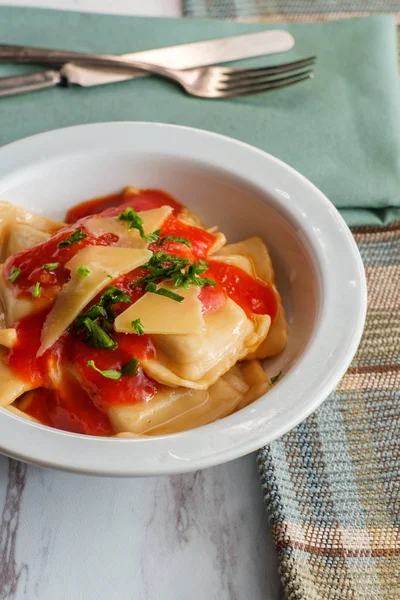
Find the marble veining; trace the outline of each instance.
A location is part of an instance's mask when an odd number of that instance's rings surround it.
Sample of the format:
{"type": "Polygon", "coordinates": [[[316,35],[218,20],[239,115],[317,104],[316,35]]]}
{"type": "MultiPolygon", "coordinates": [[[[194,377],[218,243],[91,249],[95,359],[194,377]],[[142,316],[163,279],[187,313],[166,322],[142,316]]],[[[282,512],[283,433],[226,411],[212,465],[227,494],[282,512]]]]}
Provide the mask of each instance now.
{"type": "Polygon", "coordinates": [[[254,456],[249,456],[218,467],[187,474],[168,477],[132,479],[112,479],[82,476],[37,468],[0,457],[0,510],[2,514],[0,529],[0,600],[187,600],[283,600],[277,569],[277,562],[267,521],[254,456]]]}
{"type": "Polygon", "coordinates": [[[8,459],[8,478],[0,525],[0,599],[5,600],[15,598],[17,594],[19,586],[23,581],[23,574],[27,579],[28,573],[28,566],[23,563],[18,566],[16,556],[16,542],[21,512],[21,504],[26,481],[27,471],[27,465],[17,461],[8,459]]]}

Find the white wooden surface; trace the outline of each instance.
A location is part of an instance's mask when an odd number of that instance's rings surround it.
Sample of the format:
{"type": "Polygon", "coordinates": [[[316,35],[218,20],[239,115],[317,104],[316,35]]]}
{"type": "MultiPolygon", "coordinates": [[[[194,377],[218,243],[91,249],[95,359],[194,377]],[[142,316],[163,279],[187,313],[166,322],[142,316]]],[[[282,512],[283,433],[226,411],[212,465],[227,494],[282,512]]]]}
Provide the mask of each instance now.
{"type": "Polygon", "coordinates": [[[81,11],[120,14],[127,14],[141,16],[152,16],[179,17],[181,14],[181,0],[0,0],[0,5],[11,5],[28,6],[81,11]]]}
{"type": "MultiPolygon", "coordinates": [[[[0,600],[175,600],[282,600],[283,596],[277,571],[277,561],[262,500],[255,460],[252,455],[212,469],[180,476],[134,480],[93,478],[40,469],[0,457],[0,600]]],[[[180,0],[0,0],[0,4],[39,6],[51,8],[156,16],[180,16],[180,0]]]]}

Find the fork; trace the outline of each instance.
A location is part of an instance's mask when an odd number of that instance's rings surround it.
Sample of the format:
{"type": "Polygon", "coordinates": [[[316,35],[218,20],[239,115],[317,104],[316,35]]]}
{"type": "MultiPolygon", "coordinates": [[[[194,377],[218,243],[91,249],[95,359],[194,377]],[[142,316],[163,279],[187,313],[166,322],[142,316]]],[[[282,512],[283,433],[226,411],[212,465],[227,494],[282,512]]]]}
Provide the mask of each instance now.
{"type": "Polygon", "coordinates": [[[127,69],[138,69],[176,82],[190,95],[205,98],[225,98],[241,96],[264,92],[286,87],[307,80],[313,76],[312,66],[316,60],[314,56],[278,65],[258,68],[236,69],[218,66],[194,68],[181,70],[168,68],[158,65],[129,60],[109,55],[63,51],[0,45],[0,61],[4,61],[27,63],[42,63],[63,64],[71,61],[78,64],[85,65],[116,67],[127,69]]]}

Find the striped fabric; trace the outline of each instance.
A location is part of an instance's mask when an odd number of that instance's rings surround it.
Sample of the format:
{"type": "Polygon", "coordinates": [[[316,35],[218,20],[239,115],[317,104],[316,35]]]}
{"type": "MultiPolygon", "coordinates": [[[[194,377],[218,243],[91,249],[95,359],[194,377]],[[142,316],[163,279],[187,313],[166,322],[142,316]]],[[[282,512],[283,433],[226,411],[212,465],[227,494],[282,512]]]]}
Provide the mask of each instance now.
{"type": "Polygon", "coordinates": [[[400,222],[387,227],[353,230],[367,273],[369,300],[365,331],[356,356],[338,388],[322,406],[302,424],[282,438],[258,452],[258,460],[263,490],[280,563],[280,572],[288,600],[400,600],[400,222]]]}
{"type": "MultiPolygon", "coordinates": [[[[322,406],[304,422],[285,436],[259,451],[258,460],[263,491],[280,563],[280,573],[288,600],[400,600],[400,221],[387,227],[354,229],[353,233],[358,244],[367,273],[369,300],[365,331],[356,356],[338,388],[322,406]]],[[[382,11],[400,14],[400,0],[184,0],[185,14],[189,16],[227,18],[263,21],[291,21],[324,20],[382,11]]]]}
{"type": "Polygon", "coordinates": [[[274,22],[299,22],[345,18],[383,12],[397,15],[400,23],[400,0],[184,0],[184,15],[192,17],[201,17],[231,19],[239,19],[274,22]]]}

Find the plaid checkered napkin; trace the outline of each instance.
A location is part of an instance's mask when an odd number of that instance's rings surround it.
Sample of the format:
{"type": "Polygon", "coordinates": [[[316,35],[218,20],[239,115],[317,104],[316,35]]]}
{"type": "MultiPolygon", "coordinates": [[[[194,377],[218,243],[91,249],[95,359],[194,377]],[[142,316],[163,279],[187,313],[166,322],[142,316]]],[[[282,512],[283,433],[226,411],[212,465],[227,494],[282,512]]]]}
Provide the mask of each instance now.
{"type": "Polygon", "coordinates": [[[184,0],[184,12],[185,16],[248,20],[276,22],[282,21],[293,22],[327,20],[381,13],[400,15],[400,0],[395,0],[184,0]]]}
{"type": "MultiPolygon", "coordinates": [[[[356,356],[337,389],[323,405],[303,423],[282,438],[259,451],[258,460],[263,491],[280,563],[280,573],[288,600],[400,600],[400,221],[387,226],[352,228],[366,269],[369,299],[365,331],[356,356]]],[[[269,22],[327,20],[382,11],[400,14],[400,1],[296,0],[185,0],[185,15],[190,16],[228,18],[269,22]]]]}

